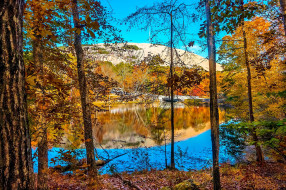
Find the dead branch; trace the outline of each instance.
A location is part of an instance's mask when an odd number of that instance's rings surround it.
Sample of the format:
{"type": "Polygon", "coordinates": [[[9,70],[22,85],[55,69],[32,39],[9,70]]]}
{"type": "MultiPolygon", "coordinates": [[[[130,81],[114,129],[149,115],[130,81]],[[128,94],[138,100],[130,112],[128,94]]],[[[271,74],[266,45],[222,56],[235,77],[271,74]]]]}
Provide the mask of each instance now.
{"type": "Polygon", "coordinates": [[[130,181],[125,179],[120,175],[119,174],[115,174],[115,177],[118,177],[122,182],[123,180],[123,183],[128,185],[129,186],[138,190],[143,190],[143,189],[130,181]]]}

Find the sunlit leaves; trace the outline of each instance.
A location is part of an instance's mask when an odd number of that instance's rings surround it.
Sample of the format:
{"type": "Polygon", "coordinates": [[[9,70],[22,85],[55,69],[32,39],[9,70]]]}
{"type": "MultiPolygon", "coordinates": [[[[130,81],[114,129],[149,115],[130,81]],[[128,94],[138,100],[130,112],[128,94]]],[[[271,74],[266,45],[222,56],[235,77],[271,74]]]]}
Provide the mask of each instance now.
{"type": "MultiPolygon", "coordinates": [[[[284,90],[285,82],[281,70],[285,70],[285,66],[282,62],[284,55],[281,51],[284,48],[276,48],[283,44],[283,40],[277,35],[272,37],[264,44],[264,36],[267,35],[271,28],[270,22],[264,18],[256,17],[250,21],[246,21],[244,26],[248,43],[248,47],[247,51],[249,54],[249,58],[251,65],[252,78],[253,96],[254,112],[255,116],[258,120],[263,119],[278,119],[283,117],[285,99],[275,95],[276,94],[284,90]]],[[[248,108],[246,99],[247,95],[246,72],[244,64],[244,59],[242,35],[242,28],[238,27],[232,36],[226,36],[223,38],[223,42],[218,53],[223,56],[225,66],[224,66],[226,74],[223,81],[222,86],[224,92],[229,99],[228,100],[236,109],[231,110],[232,116],[241,118],[243,120],[247,118],[248,108]]]]}
{"type": "MultiPolygon", "coordinates": [[[[250,2],[246,0],[244,4],[242,6],[240,1],[238,0],[218,0],[220,1],[212,0],[211,3],[212,20],[214,27],[215,32],[218,33],[222,31],[226,32],[227,33],[233,33],[236,29],[242,22],[244,20],[248,20],[261,13],[266,10],[266,6],[257,2],[250,2]]],[[[204,37],[206,36],[206,32],[205,30],[206,26],[206,22],[204,22],[201,26],[199,34],[200,37],[204,37]]],[[[201,6],[203,6],[205,1],[201,1],[201,6]]]]}

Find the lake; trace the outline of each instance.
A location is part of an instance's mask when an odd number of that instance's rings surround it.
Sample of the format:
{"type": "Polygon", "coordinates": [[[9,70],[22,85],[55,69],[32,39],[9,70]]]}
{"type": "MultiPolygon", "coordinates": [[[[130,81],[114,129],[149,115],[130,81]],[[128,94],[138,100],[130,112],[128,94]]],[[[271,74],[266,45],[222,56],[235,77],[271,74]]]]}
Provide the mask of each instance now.
{"type": "MultiPolygon", "coordinates": [[[[111,159],[119,155],[124,154],[110,162],[99,170],[101,174],[124,171],[131,172],[138,170],[149,169],[153,168],[160,169],[164,169],[170,162],[170,103],[154,103],[150,104],[120,104],[106,108],[108,111],[96,113],[96,123],[94,129],[96,152],[101,159],[111,159]]],[[[209,107],[205,106],[187,106],[182,103],[175,103],[175,153],[176,167],[181,170],[200,169],[211,166],[211,147],[209,107]]],[[[59,151],[63,151],[72,148],[74,136],[69,134],[61,147],[55,147],[49,150],[49,160],[56,157],[61,158],[59,151]]],[[[73,149],[78,159],[85,158],[84,143],[76,143],[73,149]]],[[[233,162],[233,159],[229,157],[221,146],[220,157],[221,162],[233,162]]],[[[220,122],[223,123],[225,119],[225,113],[224,109],[220,108],[220,122]]],[[[57,161],[53,163],[48,163],[51,167],[59,164],[64,165],[64,162],[57,161]]],[[[35,171],[37,171],[37,160],[35,159],[35,171]]]]}

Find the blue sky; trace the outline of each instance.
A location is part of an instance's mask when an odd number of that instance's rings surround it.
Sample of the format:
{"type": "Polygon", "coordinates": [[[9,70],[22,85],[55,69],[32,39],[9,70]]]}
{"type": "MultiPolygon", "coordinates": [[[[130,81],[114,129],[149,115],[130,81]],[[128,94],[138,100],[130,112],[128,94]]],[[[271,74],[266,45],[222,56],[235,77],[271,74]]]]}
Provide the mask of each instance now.
{"type": "MultiPolygon", "coordinates": [[[[129,15],[134,12],[139,8],[145,6],[150,6],[155,2],[160,2],[160,0],[101,0],[102,3],[108,10],[112,12],[113,17],[120,20],[123,19],[129,15]]],[[[116,24],[116,27],[120,29],[123,32],[121,33],[125,40],[129,42],[140,43],[149,43],[149,31],[142,31],[137,28],[132,28],[129,32],[127,26],[123,25],[116,24]]],[[[200,24],[204,21],[199,21],[191,24],[188,29],[187,41],[191,41],[191,40],[195,41],[195,45],[190,50],[195,53],[204,57],[207,57],[207,52],[206,50],[202,50],[199,43],[198,42],[199,38],[197,34],[199,32],[200,24]]],[[[187,4],[189,3],[193,3],[196,1],[188,0],[180,0],[178,1],[183,2],[187,4]]],[[[182,47],[177,47],[184,50],[183,45],[182,47]]],[[[192,12],[195,10],[191,9],[189,10],[192,12]]],[[[166,40],[168,40],[166,36],[166,40]]]]}

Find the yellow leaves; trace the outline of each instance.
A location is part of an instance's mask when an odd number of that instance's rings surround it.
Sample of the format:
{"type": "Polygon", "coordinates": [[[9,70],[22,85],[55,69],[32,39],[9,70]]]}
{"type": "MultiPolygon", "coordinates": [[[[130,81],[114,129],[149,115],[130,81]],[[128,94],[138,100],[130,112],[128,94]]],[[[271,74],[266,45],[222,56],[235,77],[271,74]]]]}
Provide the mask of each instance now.
{"type": "Polygon", "coordinates": [[[49,36],[53,36],[52,31],[53,25],[56,23],[54,21],[55,17],[59,17],[59,15],[55,9],[57,7],[57,3],[52,1],[37,0],[37,1],[32,0],[28,0],[26,4],[26,8],[24,14],[25,21],[24,26],[26,27],[27,33],[27,37],[33,40],[35,40],[36,36],[40,36],[44,38],[49,36]]]}
{"type": "Polygon", "coordinates": [[[27,38],[29,38],[34,41],[36,40],[36,39],[35,35],[31,32],[28,32],[27,34],[27,38]]]}
{"type": "Polygon", "coordinates": [[[105,102],[101,101],[95,101],[91,103],[96,106],[101,106],[105,104],[105,102]]]}
{"type": "Polygon", "coordinates": [[[26,82],[30,85],[35,86],[36,85],[36,81],[35,81],[37,77],[35,76],[30,76],[26,78],[26,82]]]}
{"type": "MultiPolygon", "coordinates": [[[[276,118],[281,118],[283,112],[282,108],[283,104],[285,104],[283,99],[275,96],[275,93],[279,92],[284,90],[286,85],[285,81],[283,81],[283,74],[279,71],[285,70],[282,63],[276,59],[272,60],[268,60],[272,67],[265,70],[263,76],[253,67],[251,67],[252,81],[253,103],[255,115],[255,119],[276,118]]],[[[242,69],[235,70],[229,71],[227,75],[225,75],[223,83],[223,88],[228,97],[232,97],[231,103],[238,109],[234,109],[231,111],[235,116],[239,115],[239,117],[243,118],[247,118],[248,109],[247,98],[247,82],[246,84],[247,73],[244,64],[243,58],[243,54],[239,54],[236,50],[231,53],[239,58],[233,60],[233,63],[237,65],[241,64],[242,69]]],[[[255,59],[256,53],[273,44],[259,44],[258,38],[255,34],[264,33],[260,29],[258,25],[265,27],[268,26],[262,24],[266,22],[262,19],[258,18],[255,20],[252,33],[247,35],[253,35],[248,38],[249,50],[249,54],[251,59],[255,59]]],[[[231,38],[227,37],[226,39],[237,40],[237,36],[232,35],[231,38]]],[[[266,30],[264,27],[262,30],[266,30]]],[[[233,47],[239,47],[238,45],[233,47]]]]}
{"type": "Polygon", "coordinates": [[[47,37],[48,35],[52,35],[52,32],[48,30],[41,30],[41,36],[43,37],[47,37]]]}
{"type": "Polygon", "coordinates": [[[47,3],[42,4],[41,6],[43,10],[51,8],[49,7],[51,6],[47,3]]]}
{"type": "Polygon", "coordinates": [[[46,30],[42,28],[40,29],[35,33],[34,31],[28,31],[26,37],[29,38],[34,41],[39,40],[43,40],[43,38],[50,37],[53,39],[51,40],[56,40],[56,36],[54,35],[53,34],[50,30],[46,30]]]}
{"type": "Polygon", "coordinates": [[[80,97],[80,91],[78,89],[74,89],[73,94],[74,96],[79,97],[80,97]]]}
{"type": "Polygon", "coordinates": [[[52,81],[50,82],[62,84],[63,82],[63,80],[58,78],[51,78],[50,80],[52,81]]]}
{"type": "Polygon", "coordinates": [[[37,144],[39,144],[35,141],[31,141],[31,147],[33,148],[37,147],[37,144]]]}
{"type": "Polygon", "coordinates": [[[92,95],[94,95],[94,92],[91,90],[89,90],[89,93],[92,95]]]}
{"type": "Polygon", "coordinates": [[[79,36],[81,33],[81,29],[80,28],[76,28],[75,31],[79,36]]]}

